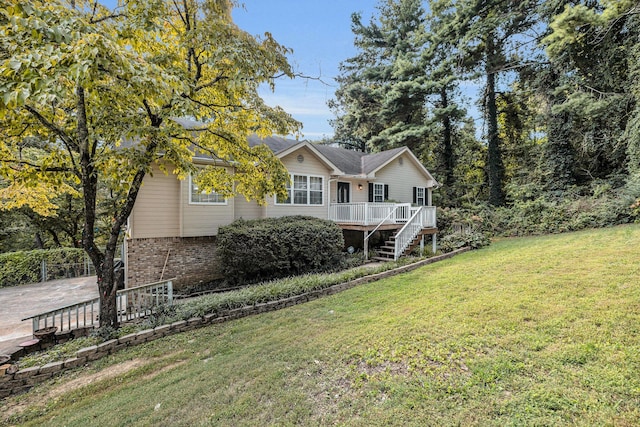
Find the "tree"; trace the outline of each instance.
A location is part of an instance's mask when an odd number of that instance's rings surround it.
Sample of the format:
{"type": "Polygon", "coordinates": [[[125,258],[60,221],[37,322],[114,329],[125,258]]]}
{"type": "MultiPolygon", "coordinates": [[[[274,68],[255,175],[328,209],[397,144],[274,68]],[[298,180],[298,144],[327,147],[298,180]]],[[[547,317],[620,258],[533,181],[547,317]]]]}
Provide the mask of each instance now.
{"type": "Polygon", "coordinates": [[[514,50],[510,52],[511,45],[516,35],[522,38],[525,31],[535,25],[535,10],[538,0],[465,0],[461,1],[441,0],[438,5],[438,10],[445,11],[455,10],[455,19],[449,21],[448,35],[452,42],[456,41],[460,66],[467,71],[469,78],[483,76],[485,83],[481,101],[487,125],[487,177],[489,188],[489,203],[493,205],[501,205],[505,203],[504,186],[504,168],[498,120],[499,113],[497,103],[498,84],[497,77],[500,73],[519,67],[520,59],[514,50]]]}
{"type": "Polygon", "coordinates": [[[637,124],[639,116],[638,53],[640,49],[640,4],[635,0],[603,0],[599,1],[569,2],[560,13],[554,15],[550,23],[550,32],[543,41],[548,55],[555,69],[562,71],[558,79],[561,83],[555,91],[563,94],[553,106],[553,114],[565,116],[567,121],[571,120],[571,128],[575,135],[571,142],[576,152],[576,163],[583,183],[631,171],[638,170],[640,130],[637,124]]]}
{"type": "Polygon", "coordinates": [[[336,92],[336,99],[328,103],[338,116],[333,123],[337,141],[346,146],[354,146],[359,149],[377,151],[405,145],[418,154],[423,149],[429,126],[425,125],[425,103],[424,70],[420,61],[420,55],[427,41],[424,26],[425,13],[419,0],[383,0],[378,8],[380,13],[377,21],[372,19],[368,26],[363,24],[360,14],[352,14],[352,30],[355,35],[354,45],[360,50],[356,56],[341,63],[341,74],[337,79],[339,86],[336,92]]]}
{"type": "Polygon", "coordinates": [[[462,133],[461,122],[466,113],[459,103],[458,85],[461,78],[458,68],[457,60],[458,56],[456,41],[450,37],[451,23],[456,19],[455,10],[446,2],[435,1],[430,3],[431,10],[427,18],[427,27],[428,41],[426,49],[422,52],[421,62],[425,72],[425,83],[427,94],[427,101],[431,106],[428,116],[430,126],[436,130],[437,134],[436,139],[434,170],[439,176],[446,196],[443,202],[449,205],[455,205],[463,194],[457,194],[456,189],[461,188],[456,185],[456,151],[461,141],[456,139],[462,133]]]}
{"type": "Polygon", "coordinates": [[[198,152],[233,164],[235,173],[224,168],[208,168],[198,177],[200,187],[230,197],[237,193],[260,200],[270,193],[283,192],[288,175],[285,168],[266,146],[250,148],[245,137],[252,132],[264,136],[274,132],[285,134],[298,129],[300,125],[281,109],[266,106],[257,94],[258,85],[265,82],[273,86],[276,76],[293,76],[285,56],[288,51],[267,34],[258,41],[232,24],[230,13],[234,3],[227,0],[129,0],[110,11],[95,0],[0,0],[0,76],[0,130],[0,174],[9,185],[3,195],[3,205],[28,206],[43,216],[55,211],[54,197],[64,193],[75,194],[77,185],[83,204],[82,245],[96,269],[101,302],[100,327],[118,327],[115,300],[117,288],[113,270],[116,247],[143,180],[155,163],[166,173],[172,172],[183,178],[194,169],[191,159],[198,152]],[[96,242],[97,205],[101,190],[110,196],[110,223],[104,250],[96,242]],[[22,146],[29,141],[36,141],[35,155],[22,156],[22,146]],[[198,123],[186,126],[183,118],[192,118],[198,123]]]}

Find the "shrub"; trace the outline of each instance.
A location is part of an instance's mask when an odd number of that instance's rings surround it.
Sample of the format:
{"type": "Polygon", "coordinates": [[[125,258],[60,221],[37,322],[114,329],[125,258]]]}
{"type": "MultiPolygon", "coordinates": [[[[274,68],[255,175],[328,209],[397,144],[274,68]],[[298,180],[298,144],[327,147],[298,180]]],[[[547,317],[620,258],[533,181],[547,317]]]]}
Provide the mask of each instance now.
{"type": "Polygon", "coordinates": [[[342,252],[344,244],[342,232],[338,226],[331,221],[316,218],[299,216],[250,220],[238,220],[227,226],[220,228],[218,236],[218,253],[225,278],[229,284],[237,285],[312,272],[327,271],[341,267],[344,258],[342,252]]]}
{"type": "Polygon", "coordinates": [[[449,252],[467,246],[473,249],[477,249],[490,244],[490,239],[484,229],[485,219],[479,214],[468,210],[456,208],[446,208],[438,210],[437,216],[439,235],[439,249],[443,252],[449,252]]]}
{"type": "Polygon", "coordinates": [[[75,266],[82,265],[84,258],[84,250],[76,248],[58,248],[58,249],[23,251],[0,254],[0,287],[6,287],[42,281],[41,272],[42,261],[46,261],[48,272],[46,279],[65,277],[69,275],[77,277],[80,273],[75,266]]]}

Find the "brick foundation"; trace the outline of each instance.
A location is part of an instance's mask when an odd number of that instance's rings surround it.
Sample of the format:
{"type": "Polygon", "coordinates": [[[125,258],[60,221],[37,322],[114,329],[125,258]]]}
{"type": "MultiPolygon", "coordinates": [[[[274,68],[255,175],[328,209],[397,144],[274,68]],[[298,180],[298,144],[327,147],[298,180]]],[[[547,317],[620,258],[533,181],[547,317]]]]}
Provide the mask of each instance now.
{"type": "Polygon", "coordinates": [[[216,256],[216,236],[208,237],[162,238],[153,238],[131,239],[127,240],[127,278],[126,287],[138,286],[159,281],[162,275],[164,279],[176,277],[174,288],[190,286],[203,282],[208,282],[222,277],[219,268],[219,262],[216,256]]]}

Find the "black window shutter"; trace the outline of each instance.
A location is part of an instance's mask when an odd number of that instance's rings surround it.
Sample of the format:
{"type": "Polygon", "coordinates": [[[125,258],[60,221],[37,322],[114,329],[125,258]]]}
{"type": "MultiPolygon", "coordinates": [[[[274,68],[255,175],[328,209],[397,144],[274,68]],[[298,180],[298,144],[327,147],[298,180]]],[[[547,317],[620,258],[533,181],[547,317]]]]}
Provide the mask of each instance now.
{"type": "Polygon", "coordinates": [[[417,202],[417,187],[413,187],[413,203],[416,204],[417,202]]]}
{"type": "Polygon", "coordinates": [[[374,183],[369,183],[368,185],[368,189],[369,195],[368,200],[369,202],[373,202],[374,201],[373,184],[374,183]]]}
{"type": "Polygon", "coordinates": [[[389,200],[389,186],[385,184],[384,187],[384,201],[389,200]]]}

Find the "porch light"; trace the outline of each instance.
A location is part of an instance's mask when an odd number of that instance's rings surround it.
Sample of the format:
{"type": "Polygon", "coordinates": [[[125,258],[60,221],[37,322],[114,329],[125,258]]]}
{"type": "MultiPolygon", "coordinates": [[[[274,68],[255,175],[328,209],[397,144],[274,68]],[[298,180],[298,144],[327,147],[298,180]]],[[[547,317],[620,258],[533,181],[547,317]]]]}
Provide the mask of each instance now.
{"type": "Polygon", "coordinates": [[[358,184],[358,190],[362,190],[363,189],[363,185],[362,184],[358,184]]]}

